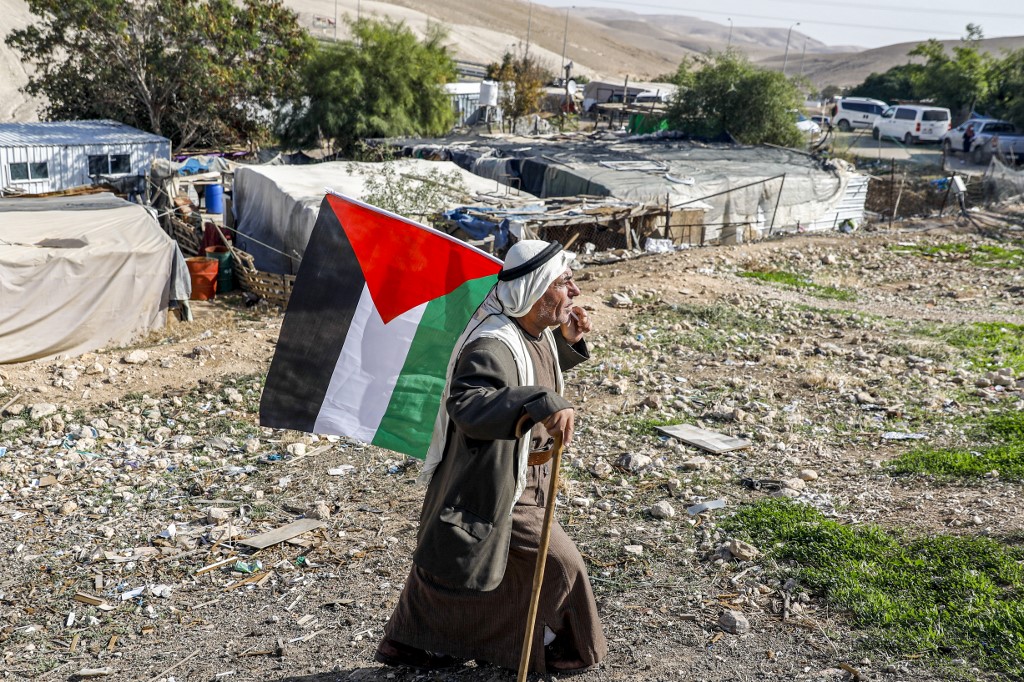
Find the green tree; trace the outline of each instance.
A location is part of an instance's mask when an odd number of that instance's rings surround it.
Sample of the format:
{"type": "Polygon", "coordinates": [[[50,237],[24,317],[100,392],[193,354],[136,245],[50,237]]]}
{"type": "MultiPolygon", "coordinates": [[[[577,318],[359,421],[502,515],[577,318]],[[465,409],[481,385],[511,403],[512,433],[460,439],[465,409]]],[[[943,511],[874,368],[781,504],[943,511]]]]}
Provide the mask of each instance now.
{"type": "Polygon", "coordinates": [[[301,147],[319,146],[324,140],[340,152],[352,153],[362,139],[403,135],[440,135],[448,131],[454,122],[454,111],[443,85],[456,77],[455,65],[444,44],[446,34],[439,25],[431,25],[425,38],[420,41],[406,25],[388,20],[362,19],[350,24],[351,40],[319,47],[302,76],[302,95],[287,106],[279,119],[278,130],[283,143],[301,147]]]}
{"type": "Polygon", "coordinates": [[[991,77],[989,96],[985,104],[987,112],[994,116],[1014,122],[1018,128],[1024,130],[1024,49],[1020,49],[1007,53],[1002,59],[994,62],[991,77]]]}
{"type": "Polygon", "coordinates": [[[991,56],[980,51],[979,44],[983,37],[980,27],[969,23],[962,44],[952,48],[952,57],[948,55],[942,43],[934,39],[918,45],[908,54],[924,58],[925,62],[920,76],[918,93],[921,97],[934,100],[937,105],[949,108],[956,118],[962,119],[967,117],[975,106],[987,98],[994,61],[991,56]]]}
{"type": "Polygon", "coordinates": [[[843,88],[833,84],[830,84],[821,89],[820,96],[821,100],[827,100],[839,95],[843,95],[843,88]]]}
{"type": "Polygon", "coordinates": [[[519,119],[540,111],[542,99],[544,95],[544,85],[552,80],[552,74],[533,58],[526,55],[519,57],[506,51],[500,64],[494,62],[487,67],[487,77],[503,84],[499,100],[499,104],[504,118],[508,120],[514,130],[519,119]]]}
{"type": "Polygon", "coordinates": [[[745,144],[773,144],[787,146],[800,146],[804,139],[796,126],[793,112],[802,105],[802,96],[792,82],[779,72],[758,69],[739,53],[731,52],[714,53],[702,59],[702,65],[695,72],[677,73],[682,84],[668,111],[669,122],[674,128],[699,137],[716,138],[727,134],[745,144]]]}
{"type": "Polygon", "coordinates": [[[26,28],[8,33],[5,42],[36,68],[24,90],[46,100],[40,116],[48,120],[102,118],[114,119],[170,138],[176,148],[258,141],[264,139],[272,122],[268,112],[290,90],[311,49],[312,41],[298,25],[296,14],[275,0],[159,0],[28,0],[29,9],[39,20],[26,28]]]}
{"type": "Polygon", "coordinates": [[[882,73],[873,72],[860,84],[851,89],[848,94],[852,96],[873,98],[887,102],[893,102],[901,100],[913,101],[921,98],[919,91],[919,84],[922,78],[925,67],[919,64],[909,63],[902,65],[897,65],[882,73]]]}

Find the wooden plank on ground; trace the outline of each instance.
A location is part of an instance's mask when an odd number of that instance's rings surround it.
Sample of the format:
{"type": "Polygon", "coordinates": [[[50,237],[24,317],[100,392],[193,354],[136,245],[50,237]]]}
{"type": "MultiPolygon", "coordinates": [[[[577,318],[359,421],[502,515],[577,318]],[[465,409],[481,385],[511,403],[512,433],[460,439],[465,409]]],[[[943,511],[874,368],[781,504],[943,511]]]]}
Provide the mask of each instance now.
{"type": "Polygon", "coordinates": [[[686,443],[715,454],[719,454],[750,447],[751,442],[747,440],[730,436],[713,431],[686,424],[676,424],[678,425],[658,426],[657,430],[667,436],[676,438],[686,443]]]}
{"type": "Polygon", "coordinates": [[[258,549],[262,549],[285,541],[309,531],[327,525],[322,521],[314,519],[304,518],[295,521],[286,525],[259,535],[239,541],[239,544],[258,549]]]}

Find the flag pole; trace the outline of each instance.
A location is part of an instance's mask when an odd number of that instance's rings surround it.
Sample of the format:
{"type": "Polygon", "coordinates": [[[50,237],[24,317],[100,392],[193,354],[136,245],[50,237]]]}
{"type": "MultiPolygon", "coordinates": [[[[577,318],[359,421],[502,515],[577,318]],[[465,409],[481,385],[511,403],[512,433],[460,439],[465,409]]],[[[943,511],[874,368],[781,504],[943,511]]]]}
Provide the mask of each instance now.
{"type": "MultiPolygon", "coordinates": [[[[525,682],[528,674],[534,630],[538,612],[540,595],[550,541],[559,479],[560,463],[563,447],[562,434],[554,435],[553,453],[551,463],[551,474],[541,537],[539,544],[529,608],[525,629],[524,639],[517,678],[517,682],[525,682]]],[[[517,437],[524,437],[520,432],[528,416],[524,415],[517,426],[517,437]]]]}

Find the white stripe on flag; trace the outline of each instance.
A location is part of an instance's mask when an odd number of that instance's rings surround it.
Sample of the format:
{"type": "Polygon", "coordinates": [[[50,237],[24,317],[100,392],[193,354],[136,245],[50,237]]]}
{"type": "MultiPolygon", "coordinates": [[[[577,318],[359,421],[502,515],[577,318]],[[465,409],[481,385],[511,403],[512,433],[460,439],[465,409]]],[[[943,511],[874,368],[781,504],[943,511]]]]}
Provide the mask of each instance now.
{"type": "Polygon", "coordinates": [[[427,303],[407,311],[386,325],[378,313],[365,284],[314,426],[314,433],[344,435],[370,443],[386,411],[427,303]]]}

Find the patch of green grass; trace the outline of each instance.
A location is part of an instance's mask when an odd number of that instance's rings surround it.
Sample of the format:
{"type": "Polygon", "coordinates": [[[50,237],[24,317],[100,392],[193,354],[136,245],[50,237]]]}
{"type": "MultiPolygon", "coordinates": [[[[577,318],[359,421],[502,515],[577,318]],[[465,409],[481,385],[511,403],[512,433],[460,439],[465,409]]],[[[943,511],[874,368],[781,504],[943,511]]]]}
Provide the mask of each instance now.
{"type": "Polygon", "coordinates": [[[1024,549],[1005,546],[990,538],[949,536],[907,537],[870,525],[846,526],[829,519],[811,507],[784,500],[767,500],[742,508],[722,525],[725,530],[766,550],[766,560],[779,562],[805,585],[821,595],[832,607],[848,611],[855,625],[867,630],[869,645],[899,654],[926,653],[938,664],[945,658],[966,658],[986,670],[1020,677],[1024,662],[1024,549]]]}
{"type": "Polygon", "coordinates": [[[893,252],[948,259],[966,258],[973,264],[985,267],[1016,268],[1024,267],[1024,241],[1012,241],[1004,245],[956,243],[929,245],[897,245],[890,247],[893,252]]]}
{"type": "Polygon", "coordinates": [[[672,419],[656,418],[641,416],[627,416],[617,422],[617,426],[633,436],[657,435],[656,431],[656,427],[679,423],[680,419],[672,419]]]}
{"type": "Polygon", "coordinates": [[[783,285],[798,289],[805,290],[816,297],[843,301],[851,301],[856,300],[856,294],[852,291],[831,286],[817,284],[808,277],[789,272],[777,270],[765,270],[761,271],[743,271],[738,274],[742,277],[749,278],[770,283],[783,285]]]}
{"type": "Polygon", "coordinates": [[[660,306],[640,312],[635,318],[635,326],[641,331],[648,346],[664,348],[676,345],[681,345],[703,352],[714,352],[747,346],[758,348],[762,345],[747,339],[748,335],[776,332],[776,326],[767,320],[733,305],[722,303],[709,304],[684,304],[660,306]],[[679,324],[688,328],[678,331],[670,331],[679,324]]]}
{"type": "Polygon", "coordinates": [[[1024,480],[1024,412],[1006,412],[988,416],[984,421],[969,430],[972,440],[980,445],[973,448],[917,448],[898,457],[888,465],[894,474],[909,474],[916,473],[952,477],[981,478],[995,469],[1001,478],[1009,480],[1024,480]]]}
{"type": "Polygon", "coordinates": [[[977,322],[973,324],[947,328],[940,332],[940,337],[952,346],[964,350],[967,358],[976,368],[989,370],[1004,367],[1011,367],[1017,372],[1024,372],[1024,326],[1006,323],[977,322]]]}

